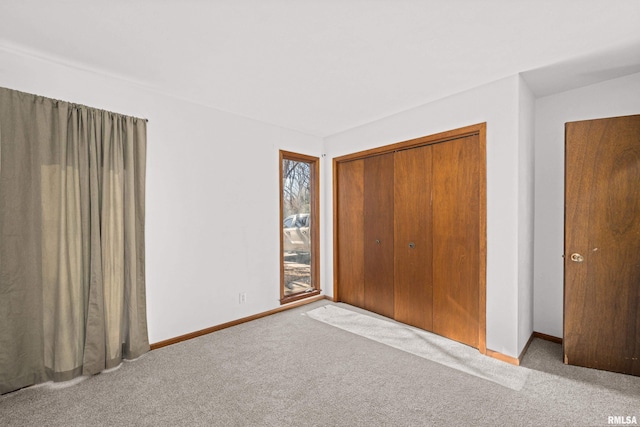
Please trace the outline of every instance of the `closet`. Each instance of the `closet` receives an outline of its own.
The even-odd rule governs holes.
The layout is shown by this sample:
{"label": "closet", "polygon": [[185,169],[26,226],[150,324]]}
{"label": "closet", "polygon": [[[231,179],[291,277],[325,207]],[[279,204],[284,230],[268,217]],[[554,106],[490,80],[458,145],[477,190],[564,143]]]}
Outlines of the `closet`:
{"label": "closet", "polygon": [[481,124],[341,157],[334,160],[335,226],[334,294],[338,300],[441,335],[485,351],[485,241],[485,180],[485,125]]}

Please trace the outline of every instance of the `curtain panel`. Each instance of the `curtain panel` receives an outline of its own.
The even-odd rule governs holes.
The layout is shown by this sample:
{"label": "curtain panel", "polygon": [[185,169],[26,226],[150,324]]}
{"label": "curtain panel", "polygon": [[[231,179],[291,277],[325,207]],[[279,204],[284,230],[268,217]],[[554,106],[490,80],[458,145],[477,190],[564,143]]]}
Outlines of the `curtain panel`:
{"label": "curtain panel", "polygon": [[116,366],[124,359],[136,358],[149,350],[147,330],[145,284],[145,201],[146,121],[105,111],[6,89],[0,87],[0,394],[45,381],[65,381],[81,375],[91,375]]}

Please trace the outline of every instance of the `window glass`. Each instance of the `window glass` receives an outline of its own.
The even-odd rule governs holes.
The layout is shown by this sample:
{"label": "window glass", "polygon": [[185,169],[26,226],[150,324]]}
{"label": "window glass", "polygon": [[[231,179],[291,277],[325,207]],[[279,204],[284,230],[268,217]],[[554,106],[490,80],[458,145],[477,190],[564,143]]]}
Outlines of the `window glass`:
{"label": "window glass", "polygon": [[316,285],[317,267],[317,230],[313,226],[318,207],[317,194],[317,158],[291,153],[281,152],[281,214],[283,227],[281,241],[281,302],[288,302],[309,295],[319,293]]}

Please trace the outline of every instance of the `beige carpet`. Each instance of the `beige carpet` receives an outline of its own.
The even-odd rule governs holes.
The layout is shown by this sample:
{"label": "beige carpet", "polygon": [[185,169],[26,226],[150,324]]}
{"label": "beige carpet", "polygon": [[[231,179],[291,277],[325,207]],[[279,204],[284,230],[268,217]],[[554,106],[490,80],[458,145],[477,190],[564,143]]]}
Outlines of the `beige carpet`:
{"label": "beige carpet", "polygon": [[[523,361],[527,379],[519,390],[514,390],[511,375],[490,377],[481,365],[473,368],[479,372],[464,372],[466,361],[452,367],[314,319],[308,313],[325,306],[344,310],[394,323],[378,316],[345,305],[321,301],[156,350],[111,372],[94,376],[76,384],[54,389],[48,385],[26,389],[0,396],[0,426],[271,426],[276,427],[297,426],[608,426],[608,416],[640,416],[640,378],[563,365],[560,345],[535,339]],[[498,366],[510,371],[513,367],[502,364]],[[455,350],[449,357],[460,357]]]}
{"label": "beige carpet", "polygon": [[529,376],[530,370],[511,365],[480,354],[477,349],[417,328],[359,313],[332,305],[326,305],[305,313],[311,318],[344,330],[389,346],[484,379],[514,390],[521,390]]}

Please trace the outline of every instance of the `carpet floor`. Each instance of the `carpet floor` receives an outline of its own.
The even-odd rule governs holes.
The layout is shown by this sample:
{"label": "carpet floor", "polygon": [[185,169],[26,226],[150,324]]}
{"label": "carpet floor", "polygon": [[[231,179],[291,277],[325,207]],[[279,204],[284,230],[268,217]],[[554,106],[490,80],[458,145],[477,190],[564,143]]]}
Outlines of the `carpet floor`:
{"label": "carpet floor", "polygon": [[534,339],[520,367],[515,367],[478,354],[473,350],[425,332],[346,305],[320,301],[150,352],[136,361],[124,363],[117,369],[69,384],[44,384],[0,396],[0,426],[132,426],[441,426],[610,426],[611,417],[635,417],[640,423],[640,378],[631,376],[563,365],[561,345]]}

